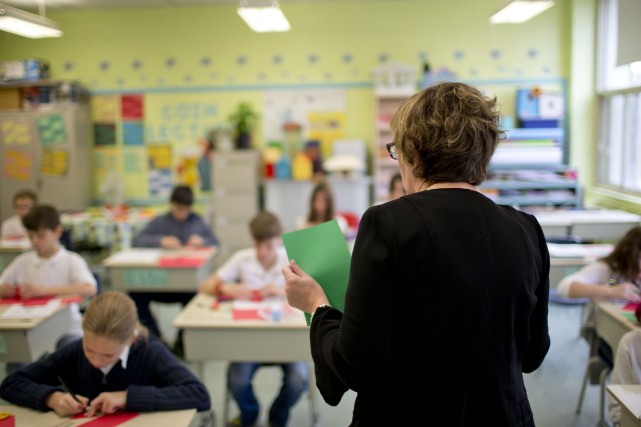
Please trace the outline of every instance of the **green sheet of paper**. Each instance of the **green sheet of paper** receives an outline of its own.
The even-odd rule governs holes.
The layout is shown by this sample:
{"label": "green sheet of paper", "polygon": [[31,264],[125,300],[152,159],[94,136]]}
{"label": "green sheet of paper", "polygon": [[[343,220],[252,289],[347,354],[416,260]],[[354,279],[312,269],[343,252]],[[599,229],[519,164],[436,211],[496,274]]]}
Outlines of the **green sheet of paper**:
{"label": "green sheet of paper", "polygon": [[[283,234],[282,238],[289,260],[294,259],[301,268],[318,282],[325,292],[331,306],[343,312],[346,289],[349,279],[351,256],[344,236],[336,220],[332,220],[309,228]],[[307,324],[311,324],[310,314],[305,313]]]}

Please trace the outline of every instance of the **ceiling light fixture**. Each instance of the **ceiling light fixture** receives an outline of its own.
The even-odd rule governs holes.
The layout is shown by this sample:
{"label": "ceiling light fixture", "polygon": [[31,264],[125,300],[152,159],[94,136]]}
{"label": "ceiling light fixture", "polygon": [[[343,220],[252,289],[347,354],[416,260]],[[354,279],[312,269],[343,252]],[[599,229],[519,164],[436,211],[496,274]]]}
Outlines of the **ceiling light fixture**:
{"label": "ceiling light fixture", "polygon": [[555,4],[555,0],[513,0],[490,17],[490,23],[494,24],[517,23],[522,23],[527,21],[551,7]]}
{"label": "ceiling light fixture", "polygon": [[[31,13],[12,7],[0,4],[0,30],[10,32],[22,36],[30,38],[36,38],[59,37],[63,35],[62,31],[56,23],[42,16]],[[43,9],[41,6],[41,15]]]}
{"label": "ceiling light fixture", "polygon": [[241,17],[254,32],[282,32],[290,30],[290,25],[287,19],[282,12],[278,4],[278,0],[241,0],[240,5],[237,11]]}

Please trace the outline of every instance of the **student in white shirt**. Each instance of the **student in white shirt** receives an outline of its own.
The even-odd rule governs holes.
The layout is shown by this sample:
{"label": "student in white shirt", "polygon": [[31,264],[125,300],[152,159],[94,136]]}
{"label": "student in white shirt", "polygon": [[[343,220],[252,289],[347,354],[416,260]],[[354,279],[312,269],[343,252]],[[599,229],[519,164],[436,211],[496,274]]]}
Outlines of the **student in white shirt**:
{"label": "student in white shirt", "polygon": [[37,204],[37,197],[36,193],[27,189],[23,189],[14,194],[13,199],[15,214],[2,222],[0,236],[2,240],[16,240],[25,239],[28,237],[26,228],[22,225],[22,218]]}
{"label": "student in white shirt", "polygon": [[[632,330],[623,335],[619,343],[610,382],[610,384],[641,384],[641,330]],[[619,426],[621,415],[621,405],[614,399],[608,395],[608,407],[610,419],[615,427]]]}
{"label": "student in white shirt", "polygon": [[[281,269],[289,263],[281,239],[282,227],[277,217],[270,212],[261,212],[254,217],[250,223],[250,231],[254,241],[254,247],[238,251],[213,274],[200,285],[198,290],[219,296],[223,295],[238,299],[249,299],[255,297],[285,297],[284,280]],[[231,422],[231,426],[252,426],[259,416],[259,404],[252,387],[252,380],[255,373],[264,363],[258,362],[230,363],[227,375],[227,385],[237,403],[240,410],[240,416]],[[309,376],[307,362],[278,363],[283,372],[283,384],[269,411],[269,424],[274,427],[285,427],[288,422],[290,411],[308,386]]]}
{"label": "student in white shirt", "polygon": [[299,217],[296,222],[296,229],[302,229],[336,219],[341,230],[346,235],[349,231],[349,226],[346,219],[342,215],[335,213],[333,193],[330,186],[327,182],[321,181],[313,188],[310,200],[309,212],[304,216]]}
{"label": "student in white shirt", "polygon": [[[19,297],[25,299],[54,295],[77,294],[86,297],[95,296],[97,289],[97,283],[86,262],[80,255],[68,251],[60,245],[59,240],[62,230],[58,212],[52,205],[37,205],[22,219],[27,231],[34,250],[20,255],[13,260],[0,276],[0,297],[5,298]],[[81,315],[77,304],[71,304],[72,321],[71,328],[58,340],[57,348],[82,337]]]}

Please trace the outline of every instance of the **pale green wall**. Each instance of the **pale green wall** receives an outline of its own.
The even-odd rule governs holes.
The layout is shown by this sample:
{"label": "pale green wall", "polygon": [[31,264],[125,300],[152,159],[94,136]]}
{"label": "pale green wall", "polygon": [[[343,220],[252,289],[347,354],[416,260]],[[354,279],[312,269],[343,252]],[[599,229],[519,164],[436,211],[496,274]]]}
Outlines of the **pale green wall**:
{"label": "pale green wall", "polygon": [[[50,12],[49,17],[59,22],[65,33],[61,39],[32,40],[0,32],[0,60],[40,57],[50,60],[54,78],[80,80],[97,93],[142,91],[147,92],[180,93],[184,91],[209,94],[215,100],[221,99],[218,121],[223,123],[231,107],[223,100],[243,98],[260,99],[260,90],[278,87],[342,87],[346,89],[346,137],[364,139],[371,145],[374,138],[374,110],[371,71],[385,60],[407,63],[421,69],[422,58],[427,58],[433,69],[446,67],[456,73],[459,79],[489,88],[497,94],[505,114],[514,114],[514,91],[517,86],[530,86],[537,82],[558,82],[570,77],[575,42],[571,42],[574,0],[558,0],[556,6],[530,21],[519,25],[490,26],[488,18],[505,0],[402,0],[398,1],[341,1],[319,4],[280,2],[292,25],[291,32],[275,34],[252,33],[237,15],[233,5],[67,11]],[[234,97],[223,97],[228,90],[238,92]],[[256,143],[263,144],[259,134]],[[585,142],[572,140],[579,146]]]}

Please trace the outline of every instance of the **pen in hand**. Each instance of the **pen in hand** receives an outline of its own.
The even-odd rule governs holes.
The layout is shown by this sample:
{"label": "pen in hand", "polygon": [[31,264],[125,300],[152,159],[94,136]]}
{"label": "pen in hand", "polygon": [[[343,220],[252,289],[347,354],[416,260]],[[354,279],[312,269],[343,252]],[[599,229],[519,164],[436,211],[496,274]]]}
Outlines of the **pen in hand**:
{"label": "pen in hand", "polygon": [[83,405],[83,403],[79,400],[75,394],[71,392],[71,391],[64,381],[62,379],[60,376],[57,376],[57,378],[62,386],[66,393],[70,394],[73,399],[80,404]]}

